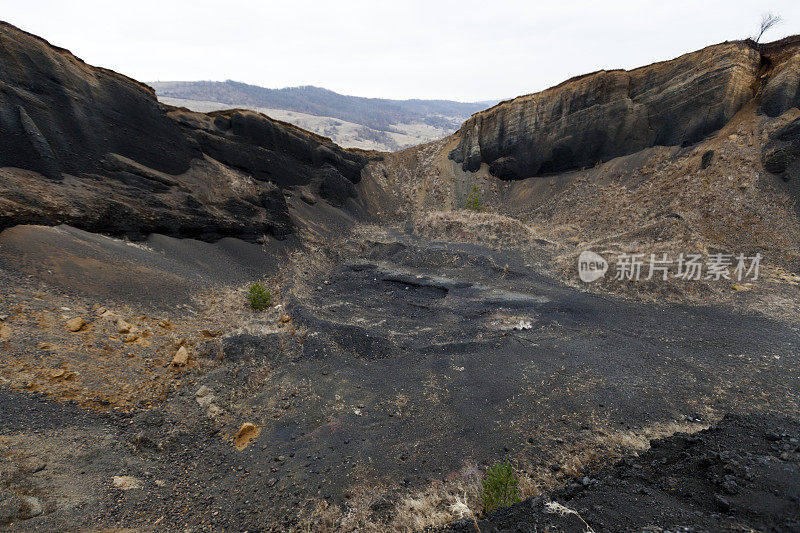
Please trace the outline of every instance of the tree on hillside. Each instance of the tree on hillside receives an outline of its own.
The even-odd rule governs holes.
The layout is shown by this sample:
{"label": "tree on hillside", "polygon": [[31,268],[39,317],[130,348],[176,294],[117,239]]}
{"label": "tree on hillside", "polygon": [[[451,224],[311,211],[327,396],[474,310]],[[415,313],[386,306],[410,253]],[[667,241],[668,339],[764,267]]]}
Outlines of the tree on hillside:
{"label": "tree on hillside", "polygon": [[775,14],[770,12],[762,15],[760,30],[756,38],[754,39],[757,44],[765,32],[766,32],[773,27],[779,24],[784,20],[782,18],[779,14]]}

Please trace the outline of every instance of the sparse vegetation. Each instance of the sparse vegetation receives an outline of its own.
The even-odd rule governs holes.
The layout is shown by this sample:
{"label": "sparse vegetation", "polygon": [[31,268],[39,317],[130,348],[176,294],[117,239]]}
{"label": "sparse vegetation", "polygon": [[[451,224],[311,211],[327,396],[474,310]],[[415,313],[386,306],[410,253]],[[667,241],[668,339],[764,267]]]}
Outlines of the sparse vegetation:
{"label": "sparse vegetation", "polygon": [[578,512],[559,503],[554,501],[550,501],[545,504],[545,508],[546,512],[564,517],[571,516],[576,516],[587,529],[583,530],[587,533],[594,533],[594,531],[588,523],[582,518]]}
{"label": "sparse vegetation", "polygon": [[477,212],[480,212],[482,208],[481,201],[481,197],[480,192],[477,186],[473,186],[471,191],[467,198],[465,205],[466,209]]}
{"label": "sparse vegetation", "polygon": [[482,495],[484,510],[487,514],[492,512],[500,507],[508,506],[521,501],[521,495],[518,486],[518,479],[510,462],[505,461],[501,462],[496,462],[492,467],[488,468],[483,483]]}
{"label": "sparse vegetation", "polygon": [[263,284],[257,282],[250,286],[248,295],[250,306],[253,309],[259,311],[266,309],[272,305],[272,300],[271,293],[265,288]]}
{"label": "sparse vegetation", "polygon": [[762,15],[761,23],[758,35],[754,39],[757,44],[765,32],[784,21],[780,15],[772,13],[767,13]]}

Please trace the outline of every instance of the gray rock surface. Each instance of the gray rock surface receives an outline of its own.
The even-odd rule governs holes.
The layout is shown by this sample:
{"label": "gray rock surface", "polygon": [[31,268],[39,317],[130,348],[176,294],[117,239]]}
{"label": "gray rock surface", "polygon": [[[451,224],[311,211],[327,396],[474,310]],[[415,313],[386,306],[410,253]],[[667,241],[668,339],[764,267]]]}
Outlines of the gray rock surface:
{"label": "gray rock surface", "polygon": [[[212,242],[228,236],[259,243],[268,234],[282,239],[294,230],[282,190],[302,185],[316,192],[323,183],[344,188],[330,197],[350,197],[351,183],[360,181],[360,171],[366,160],[362,155],[343,150],[326,139],[250,111],[224,111],[208,115],[162,106],[150,87],[106,69],[89,66],[65,50],[54,47],[42,39],[0,21],[0,135],[0,229],[19,224],[68,224],[85,230],[138,239],[155,232],[176,237],[189,237]],[[331,173],[340,178],[331,182]]]}
{"label": "gray rock surface", "polygon": [[449,155],[467,171],[475,171],[484,163],[489,165],[492,175],[502,179],[519,179],[581,168],[657,145],[676,146],[693,144],[727,124],[736,113],[755,97],[762,86],[765,113],[775,116],[798,104],[800,96],[800,63],[797,38],[790,38],[760,48],[751,41],[726,42],[673,59],[632,70],[601,71],[572,79],[539,93],[519,97],[472,116],[457,133],[459,144]]}

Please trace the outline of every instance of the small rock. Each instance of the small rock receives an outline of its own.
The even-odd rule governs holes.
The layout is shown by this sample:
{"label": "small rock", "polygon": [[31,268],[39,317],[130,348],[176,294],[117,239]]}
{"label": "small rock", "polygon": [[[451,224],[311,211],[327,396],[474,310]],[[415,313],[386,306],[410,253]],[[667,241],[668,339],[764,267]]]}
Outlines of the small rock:
{"label": "small rock", "polygon": [[176,367],[180,367],[184,366],[188,363],[189,359],[189,355],[188,351],[185,346],[181,346],[178,350],[174,356],[172,360],[172,366]]}
{"label": "small rock", "polygon": [[116,325],[117,333],[122,334],[126,334],[130,332],[132,327],[129,323],[122,319],[118,319]]}
{"label": "small rock", "polygon": [[123,342],[126,343],[131,343],[136,341],[139,339],[139,335],[135,333],[131,333],[126,335],[123,337]]}
{"label": "small rock", "polygon": [[137,478],[130,476],[122,475],[124,476],[112,476],[112,485],[116,488],[123,490],[137,489],[142,488],[142,482]]}
{"label": "small rock", "polygon": [[720,510],[725,511],[725,512],[730,511],[731,507],[730,503],[723,497],[719,494],[715,494],[714,498],[714,502]]}
{"label": "small rock", "polygon": [[207,395],[199,397],[196,398],[197,403],[202,407],[206,407],[211,405],[214,401],[216,398],[214,394],[207,394]]}
{"label": "small rock", "polygon": [[220,407],[215,404],[212,404],[207,407],[206,414],[209,418],[215,419],[221,416],[224,412]]}
{"label": "small rock", "polygon": [[201,398],[206,396],[212,392],[210,388],[209,389],[206,385],[202,385],[197,391],[195,395],[196,395],[197,398]]}
{"label": "small rock", "polygon": [[289,315],[285,314],[281,317],[280,322],[283,323],[287,323],[291,321],[291,317]]}
{"label": "small rock", "polygon": [[81,317],[76,317],[71,319],[66,322],[66,327],[68,331],[74,332],[78,332],[83,329],[86,325],[86,321]]}
{"label": "small rock", "polygon": [[254,424],[246,421],[240,428],[234,436],[233,441],[235,447],[239,450],[245,449],[250,443],[253,440],[260,434],[260,428]]}
{"label": "small rock", "polygon": [[267,482],[267,485],[270,487],[274,486],[277,482],[278,481],[274,478],[270,478]]}
{"label": "small rock", "polygon": [[0,340],[6,340],[10,339],[11,335],[11,328],[10,328],[4,324],[0,323]]}

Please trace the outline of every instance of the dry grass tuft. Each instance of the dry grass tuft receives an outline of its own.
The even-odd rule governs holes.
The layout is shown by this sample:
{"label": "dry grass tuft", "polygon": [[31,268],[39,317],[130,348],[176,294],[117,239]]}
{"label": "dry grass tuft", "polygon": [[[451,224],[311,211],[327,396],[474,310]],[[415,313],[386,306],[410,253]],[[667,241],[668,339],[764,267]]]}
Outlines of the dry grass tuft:
{"label": "dry grass tuft", "polygon": [[455,210],[423,213],[412,220],[414,232],[432,239],[445,239],[453,241],[466,242],[517,248],[530,246],[534,244],[547,244],[540,234],[531,227],[514,218],[495,213],[479,212],[468,210]]}

